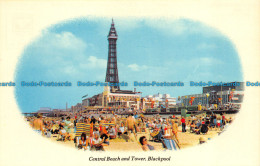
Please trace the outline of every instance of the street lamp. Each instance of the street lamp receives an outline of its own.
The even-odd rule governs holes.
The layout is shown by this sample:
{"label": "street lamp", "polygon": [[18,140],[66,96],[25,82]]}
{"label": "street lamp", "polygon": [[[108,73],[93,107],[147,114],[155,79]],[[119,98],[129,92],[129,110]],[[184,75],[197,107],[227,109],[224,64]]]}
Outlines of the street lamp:
{"label": "street lamp", "polygon": [[206,94],[207,99],[206,103],[207,101],[207,109],[208,107],[208,101],[209,93]]}

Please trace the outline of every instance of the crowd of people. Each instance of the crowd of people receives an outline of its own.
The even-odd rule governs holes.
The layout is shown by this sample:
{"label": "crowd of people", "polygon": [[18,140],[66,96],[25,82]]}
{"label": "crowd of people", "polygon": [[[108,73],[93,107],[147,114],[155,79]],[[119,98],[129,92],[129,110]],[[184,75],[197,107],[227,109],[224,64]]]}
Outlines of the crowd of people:
{"label": "crowd of people", "polygon": [[[213,130],[222,131],[227,123],[231,123],[232,122],[232,118],[226,118],[224,114],[220,114],[218,117],[216,114],[213,114],[204,116],[200,117],[197,117],[193,115],[191,115],[187,123],[188,126],[190,126],[190,132],[198,134],[203,133],[201,134],[206,134],[209,130]],[[181,119],[182,127],[182,132],[186,132],[186,120],[183,116]]]}
{"label": "crowd of people", "polygon": [[[182,117],[169,116],[164,118],[160,115],[146,116],[137,113],[129,115],[109,115],[83,116],[79,114],[65,117],[44,117],[40,114],[36,117],[26,117],[29,122],[36,132],[50,138],[52,136],[58,136],[57,140],[68,141],[74,141],[77,148],[87,150],[96,150],[94,151],[104,150],[104,146],[109,146],[112,139],[123,139],[127,142],[130,141],[134,141],[138,142],[144,151],[152,150],[156,149],[148,143],[148,139],[156,142],[160,142],[164,139],[174,139],[178,145],[180,141],[178,136],[178,132],[187,132],[188,129],[190,133],[199,134],[206,134],[210,130],[216,130],[220,131],[224,128],[226,124],[232,122],[232,118],[225,118],[225,114],[219,115],[214,114],[208,115],[205,114],[201,115],[192,115],[186,118]],[[89,133],[83,132],[77,138],[75,135],[79,123],[90,124],[91,128]],[[102,125],[107,123],[115,125]],[[181,131],[177,129],[181,127]]]}

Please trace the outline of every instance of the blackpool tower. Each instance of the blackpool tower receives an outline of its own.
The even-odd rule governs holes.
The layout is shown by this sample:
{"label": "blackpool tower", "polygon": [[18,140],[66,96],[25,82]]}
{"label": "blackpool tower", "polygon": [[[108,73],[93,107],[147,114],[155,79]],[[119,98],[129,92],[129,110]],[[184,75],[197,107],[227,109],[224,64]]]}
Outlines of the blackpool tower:
{"label": "blackpool tower", "polygon": [[108,48],[108,57],[107,66],[106,77],[105,82],[111,83],[115,85],[116,82],[117,84],[116,86],[111,86],[111,90],[114,89],[120,90],[120,88],[118,84],[119,83],[118,71],[117,64],[117,50],[116,48],[117,44],[116,44],[118,36],[117,35],[116,30],[114,26],[114,22],[112,18],[112,22],[108,36],[109,47]]}

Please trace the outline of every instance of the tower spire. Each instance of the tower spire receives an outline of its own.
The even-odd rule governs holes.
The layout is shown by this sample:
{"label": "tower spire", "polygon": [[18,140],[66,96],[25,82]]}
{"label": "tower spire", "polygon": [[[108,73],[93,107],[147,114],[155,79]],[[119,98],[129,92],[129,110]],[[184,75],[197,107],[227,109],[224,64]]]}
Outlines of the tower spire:
{"label": "tower spire", "polygon": [[108,40],[110,38],[116,38],[117,40],[117,34],[116,30],[114,26],[114,21],[112,17],[112,21],[110,29],[108,36]]}

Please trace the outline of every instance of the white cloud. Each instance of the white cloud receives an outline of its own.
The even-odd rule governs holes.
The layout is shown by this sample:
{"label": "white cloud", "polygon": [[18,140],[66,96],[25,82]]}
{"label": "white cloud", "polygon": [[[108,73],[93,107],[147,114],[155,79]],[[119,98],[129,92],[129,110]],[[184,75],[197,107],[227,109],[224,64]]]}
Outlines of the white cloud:
{"label": "white cloud", "polygon": [[115,26],[120,28],[121,31],[127,31],[132,30],[139,27],[140,25],[141,20],[138,20],[133,18],[129,18],[127,19],[114,19],[115,25]]}
{"label": "white cloud", "polygon": [[199,59],[199,63],[203,65],[218,65],[224,63],[220,60],[212,57],[203,57]]}
{"label": "white cloud", "polygon": [[198,45],[197,48],[197,49],[201,50],[206,49],[215,49],[216,47],[216,45],[214,44],[202,43]]}
{"label": "white cloud", "polygon": [[96,56],[90,56],[85,60],[87,61],[82,61],[84,62],[80,63],[80,67],[83,68],[101,68],[105,69],[107,65],[107,60],[95,57]]}
{"label": "white cloud", "polygon": [[[47,31],[43,31],[42,38],[40,38],[40,42],[37,42],[37,46],[39,47],[43,47],[47,49],[50,48],[62,49],[71,50],[85,49],[87,46],[87,44],[83,41],[70,32],[66,32],[66,31],[60,33],[56,33]],[[65,53],[64,55],[66,55]]]}
{"label": "white cloud", "polygon": [[145,22],[147,25],[152,27],[163,31],[167,34],[179,35],[188,34],[202,34],[202,35],[210,37],[214,36],[219,35],[216,30],[212,29],[212,28],[201,23],[200,22],[183,19],[168,19],[152,20],[150,19]]}
{"label": "white cloud", "polygon": [[148,66],[144,65],[141,65],[141,66],[137,64],[132,64],[128,65],[128,67],[129,68],[133,71],[140,71],[148,69]]}
{"label": "white cloud", "polygon": [[207,56],[200,57],[198,58],[194,58],[194,57],[187,60],[188,59],[184,59],[180,60],[177,62],[172,63],[172,66],[178,67],[182,67],[184,63],[186,66],[195,67],[195,65],[199,65],[199,67],[206,67],[214,65],[219,65],[225,63],[219,59],[215,58],[213,55],[209,55]]}
{"label": "white cloud", "polygon": [[63,71],[65,74],[72,75],[77,73],[76,67],[75,69],[73,66],[67,66],[63,68],[61,72]]}

